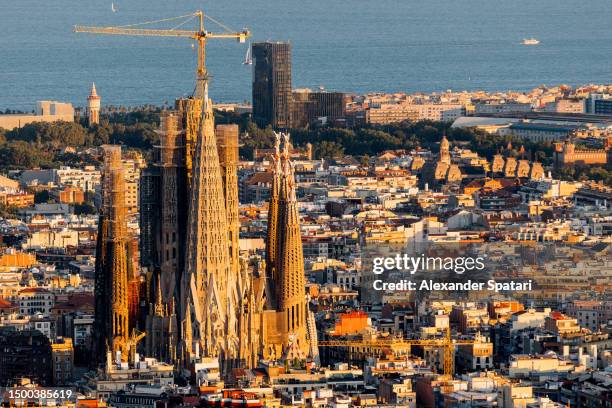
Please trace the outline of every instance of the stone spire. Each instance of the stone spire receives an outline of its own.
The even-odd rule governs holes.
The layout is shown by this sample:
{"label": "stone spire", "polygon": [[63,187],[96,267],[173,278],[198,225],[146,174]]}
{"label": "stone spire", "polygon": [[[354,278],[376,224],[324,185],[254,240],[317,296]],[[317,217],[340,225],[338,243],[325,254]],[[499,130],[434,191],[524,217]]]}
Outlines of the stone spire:
{"label": "stone spire", "polygon": [[158,275],[156,285],[155,314],[159,316],[163,316],[164,314],[164,306],[161,287],[161,277],[162,276]]}
{"label": "stone spire", "polygon": [[186,317],[190,308],[193,312],[192,326],[194,339],[202,344],[202,357],[219,357],[223,366],[223,361],[235,358],[237,351],[237,337],[235,319],[236,315],[233,288],[227,283],[232,279],[230,261],[227,218],[221,173],[216,142],[212,104],[208,98],[207,85],[205,85],[202,117],[195,154],[187,232],[186,266],[181,285],[181,293],[182,315]]}
{"label": "stone spire", "polygon": [[284,144],[281,159],[282,172],[278,208],[278,220],[279,228],[278,233],[277,268],[278,266],[276,285],[278,289],[277,296],[277,311],[283,315],[284,329],[282,333],[283,337],[283,347],[297,347],[308,355],[308,343],[306,337],[306,328],[307,308],[305,288],[304,264],[296,190],[292,164],[289,155],[289,135],[284,133]]}
{"label": "stone spire", "polygon": [[193,336],[191,312],[191,308],[188,302],[184,313],[184,317],[182,329],[182,347],[181,345],[182,353],[183,365],[186,366],[188,365],[191,359],[193,344]]}
{"label": "stone spire", "polygon": [[121,160],[121,147],[106,145],[104,149],[104,156],[102,206],[96,256],[96,332],[98,333],[97,350],[99,362],[106,351],[121,352],[121,359],[126,361],[128,357],[129,346],[128,341],[130,334],[128,300],[128,278],[127,229],[125,199],[125,182],[123,166]]}
{"label": "stone spire", "polygon": [[268,224],[266,242],[266,280],[268,283],[268,307],[273,309],[276,305],[276,296],[274,296],[273,283],[276,279],[278,242],[278,209],[281,179],[282,174],[280,146],[281,142],[281,134],[275,132],[276,141],[275,142],[275,153],[273,159],[273,177],[271,189],[268,213]]}
{"label": "stone spire", "polygon": [[99,98],[98,94],[97,96],[97,91],[95,85],[95,83],[92,83],[92,87],[91,88],[89,97],[92,98]]}
{"label": "stone spire", "polygon": [[[239,247],[239,238],[240,226],[237,170],[239,153],[239,125],[217,125],[215,129],[217,141],[217,146],[223,184],[228,230],[230,273],[228,280],[228,296],[234,296],[230,301],[233,306],[228,309],[228,320],[228,327],[230,334],[230,343],[237,343],[239,352],[237,361],[229,362],[230,366],[252,368],[257,355],[257,330],[253,329],[254,302],[252,289],[253,277],[249,274],[247,265],[240,260]],[[232,333],[236,333],[236,339],[231,339]]]}

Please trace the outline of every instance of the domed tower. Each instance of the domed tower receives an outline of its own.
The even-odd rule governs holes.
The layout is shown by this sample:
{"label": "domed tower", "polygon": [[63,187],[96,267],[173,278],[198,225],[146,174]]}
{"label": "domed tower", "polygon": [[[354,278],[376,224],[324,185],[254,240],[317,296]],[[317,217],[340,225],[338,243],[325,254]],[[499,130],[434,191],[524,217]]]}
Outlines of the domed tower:
{"label": "domed tower", "polygon": [[101,104],[101,99],[98,95],[96,91],[95,83],[92,83],[92,87],[89,95],[87,99],[87,108],[88,122],[89,126],[99,123],[99,115]]}

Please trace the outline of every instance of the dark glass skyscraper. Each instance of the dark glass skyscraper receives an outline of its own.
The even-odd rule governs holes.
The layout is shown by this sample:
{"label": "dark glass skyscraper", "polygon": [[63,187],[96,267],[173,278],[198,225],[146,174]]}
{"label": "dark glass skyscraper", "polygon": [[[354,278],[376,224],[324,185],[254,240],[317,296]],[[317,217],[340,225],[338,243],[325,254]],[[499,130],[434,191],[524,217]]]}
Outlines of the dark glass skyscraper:
{"label": "dark glass skyscraper", "polygon": [[253,115],[256,122],[261,126],[271,125],[275,128],[282,129],[291,127],[291,102],[292,98],[291,63],[291,48],[289,42],[258,42],[252,44],[253,67]]}

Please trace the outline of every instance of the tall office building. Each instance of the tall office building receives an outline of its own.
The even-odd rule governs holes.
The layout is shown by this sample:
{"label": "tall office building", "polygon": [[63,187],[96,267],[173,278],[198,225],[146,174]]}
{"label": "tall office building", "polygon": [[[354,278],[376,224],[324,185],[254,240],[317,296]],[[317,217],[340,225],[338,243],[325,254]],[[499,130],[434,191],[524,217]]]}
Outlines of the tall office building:
{"label": "tall office building", "polygon": [[253,82],[252,86],[253,98],[253,116],[258,126],[271,126],[278,129],[285,129],[291,127],[292,82],[291,77],[291,45],[287,42],[258,42],[252,44],[253,67]]}

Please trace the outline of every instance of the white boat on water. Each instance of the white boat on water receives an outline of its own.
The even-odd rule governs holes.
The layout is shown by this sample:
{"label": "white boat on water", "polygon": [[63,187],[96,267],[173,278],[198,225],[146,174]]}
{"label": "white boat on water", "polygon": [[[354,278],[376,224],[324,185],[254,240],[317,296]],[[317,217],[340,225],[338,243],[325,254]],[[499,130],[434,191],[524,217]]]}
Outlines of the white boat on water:
{"label": "white boat on water", "polygon": [[252,65],[251,46],[251,44],[249,43],[243,64],[246,65]]}
{"label": "white boat on water", "polygon": [[114,4],[114,2],[111,2],[111,10],[113,13],[118,11],[117,10]]}
{"label": "white boat on water", "polygon": [[522,44],[523,45],[537,45],[541,42],[540,41],[534,38],[531,38],[527,39],[523,39]]}

